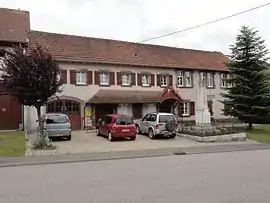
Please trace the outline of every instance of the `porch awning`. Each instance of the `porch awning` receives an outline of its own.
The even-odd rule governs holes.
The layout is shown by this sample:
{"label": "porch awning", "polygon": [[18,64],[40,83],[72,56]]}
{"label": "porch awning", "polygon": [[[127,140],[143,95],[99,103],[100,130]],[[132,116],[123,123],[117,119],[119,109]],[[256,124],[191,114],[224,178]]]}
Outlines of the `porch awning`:
{"label": "porch awning", "polygon": [[159,103],[162,95],[162,91],[147,91],[127,90],[99,90],[93,97],[88,100],[88,103],[96,104],[101,103],[115,103],[119,104],[138,103]]}

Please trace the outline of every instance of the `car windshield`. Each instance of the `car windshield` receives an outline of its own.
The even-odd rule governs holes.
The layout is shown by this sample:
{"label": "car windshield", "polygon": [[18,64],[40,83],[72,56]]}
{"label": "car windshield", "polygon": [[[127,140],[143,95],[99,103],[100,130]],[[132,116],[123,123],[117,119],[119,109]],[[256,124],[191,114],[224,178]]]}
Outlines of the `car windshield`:
{"label": "car windshield", "polygon": [[130,117],[118,117],[117,119],[116,117],[115,123],[119,125],[125,125],[132,124],[133,123],[133,119]]}
{"label": "car windshield", "polygon": [[169,121],[173,120],[174,121],[175,120],[173,115],[160,115],[159,118],[159,122],[162,123],[167,123]]}
{"label": "car windshield", "polygon": [[66,123],[68,122],[68,118],[66,116],[58,115],[54,115],[56,116],[51,116],[47,117],[46,122],[48,124],[62,123]]}

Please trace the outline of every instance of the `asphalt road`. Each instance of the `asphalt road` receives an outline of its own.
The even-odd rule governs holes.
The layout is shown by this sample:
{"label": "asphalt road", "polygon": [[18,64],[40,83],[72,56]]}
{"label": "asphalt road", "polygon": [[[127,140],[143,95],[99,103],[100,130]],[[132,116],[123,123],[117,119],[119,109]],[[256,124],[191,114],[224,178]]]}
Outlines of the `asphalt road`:
{"label": "asphalt road", "polygon": [[250,203],[270,203],[270,150],[253,151],[207,154],[188,155],[134,159],[62,164],[33,166],[27,166],[0,168],[0,203],[93,203],[177,203],[181,202],[186,203],[237,203],[241,202]]}

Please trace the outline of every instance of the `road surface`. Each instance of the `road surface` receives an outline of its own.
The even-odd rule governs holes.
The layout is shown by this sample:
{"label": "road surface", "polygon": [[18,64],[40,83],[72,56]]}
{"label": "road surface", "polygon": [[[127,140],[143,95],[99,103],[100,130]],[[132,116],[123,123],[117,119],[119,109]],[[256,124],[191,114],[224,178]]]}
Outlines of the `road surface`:
{"label": "road surface", "polygon": [[265,150],[263,151],[252,151],[210,154],[187,155],[123,160],[99,161],[95,162],[62,164],[0,168],[0,203],[153,203],[237,203],[241,202],[250,203],[270,203],[270,151]]}

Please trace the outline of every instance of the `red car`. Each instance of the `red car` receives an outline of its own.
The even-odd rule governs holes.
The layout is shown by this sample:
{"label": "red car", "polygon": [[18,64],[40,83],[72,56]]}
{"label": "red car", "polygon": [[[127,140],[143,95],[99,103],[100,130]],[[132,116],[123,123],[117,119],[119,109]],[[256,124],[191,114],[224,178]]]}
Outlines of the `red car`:
{"label": "red car", "polygon": [[130,138],[131,140],[135,140],[136,138],[136,127],[133,121],[133,118],[129,116],[121,114],[109,114],[103,117],[104,118],[99,119],[96,127],[98,136],[102,135],[108,137],[108,141],[112,141],[117,138]]}

